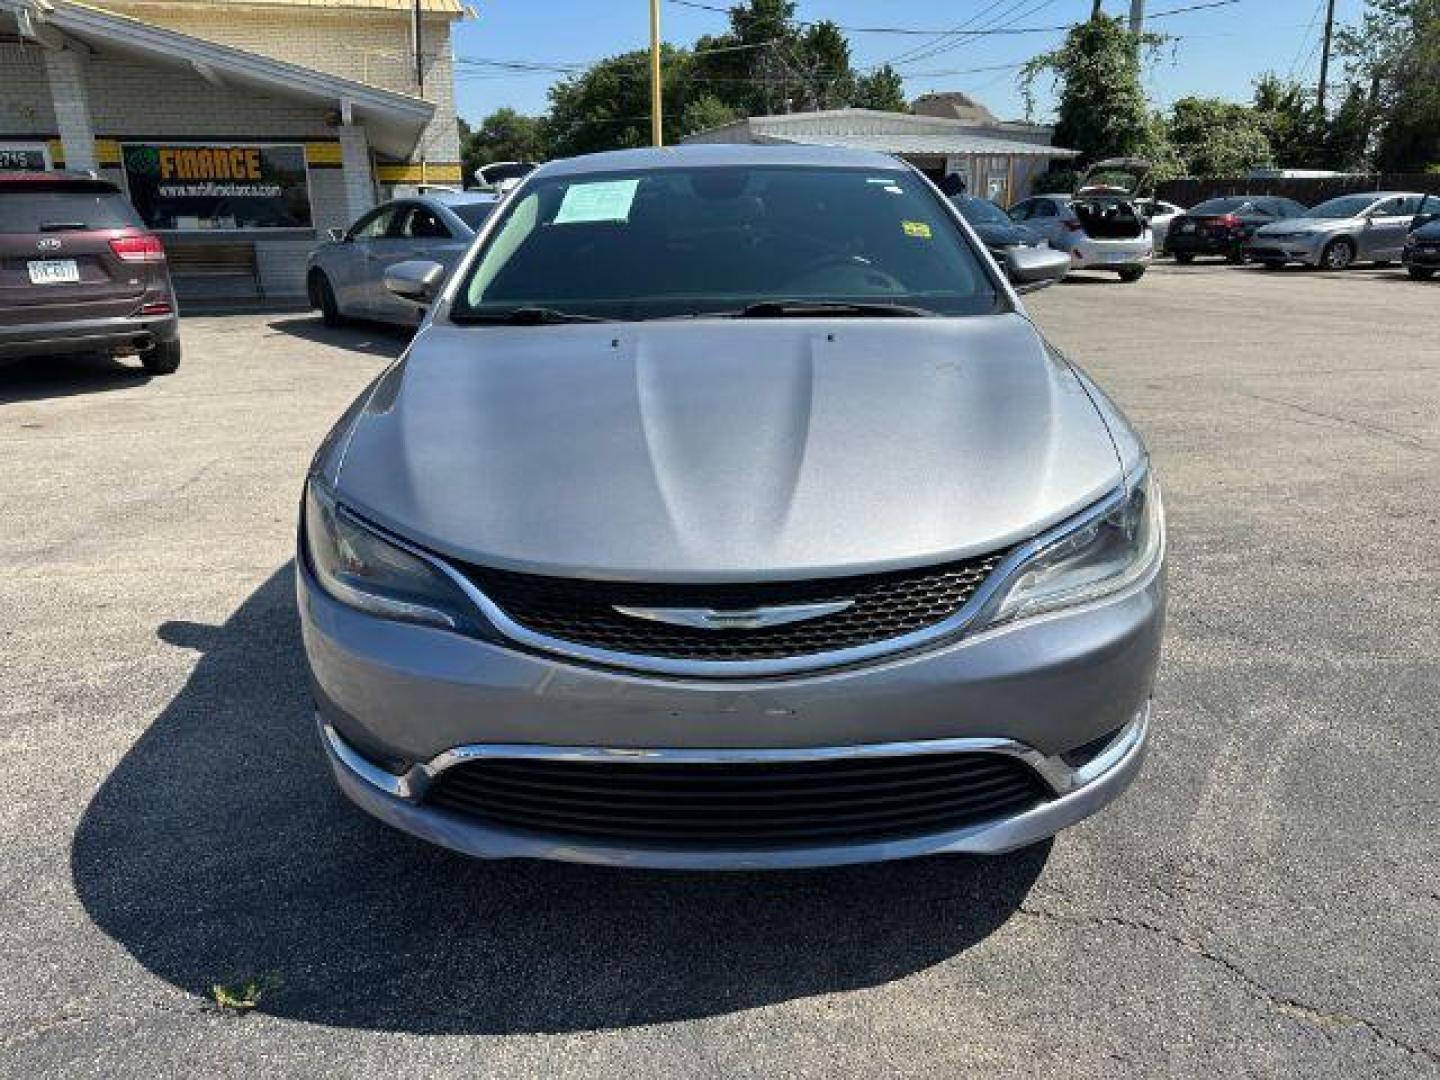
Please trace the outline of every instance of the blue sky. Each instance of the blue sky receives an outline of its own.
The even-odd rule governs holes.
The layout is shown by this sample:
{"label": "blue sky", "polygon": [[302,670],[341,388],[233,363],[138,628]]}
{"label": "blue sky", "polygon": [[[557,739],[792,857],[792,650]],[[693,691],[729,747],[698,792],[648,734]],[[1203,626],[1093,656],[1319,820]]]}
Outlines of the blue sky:
{"label": "blue sky", "polygon": [[[648,44],[648,0],[476,0],[479,18],[460,24],[456,36],[458,106],[462,116],[473,122],[502,105],[537,114],[545,110],[547,87],[560,76],[552,71],[503,72],[473,61],[497,59],[544,65],[580,65]],[[1189,93],[1246,100],[1254,77],[1269,69],[1314,80],[1318,76],[1319,40],[1325,0],[1239,0],[1226,6],[1154,19],[1149,28],[1176,36],[1147,80],[1152,101],[1162,105]],[[1088,15],[1092,0],[799,0],[798,17],[860,27],[949,28],[981,15],[971,26],[1044,27],[1062,25]],[[961,90],[978,98],[1004,119],[1021,117],[1023,105],[1013,66],[1059,42],[1059,33],[1030,33],[938,42],[944,49],[932,56],[899,63],[910,98],[931,90]],[[723,31],[725,15],[662,2],[665,40],[688,45],[700,34]],[[857,66],[874,65],[935,41],[931,38],[852,32],[850,38]],[[1337,22],[1358,19],[1364,0],[1338,0]],[[1198,0],[1148,0],[1151,13],[1187,6]],[[1111,14],[1128,14],[1130,0],[1104,0]],[[1038,102],[1041,120],[1051,105],[1047,85]],[[709,0],[723,8],[730,0]]]}

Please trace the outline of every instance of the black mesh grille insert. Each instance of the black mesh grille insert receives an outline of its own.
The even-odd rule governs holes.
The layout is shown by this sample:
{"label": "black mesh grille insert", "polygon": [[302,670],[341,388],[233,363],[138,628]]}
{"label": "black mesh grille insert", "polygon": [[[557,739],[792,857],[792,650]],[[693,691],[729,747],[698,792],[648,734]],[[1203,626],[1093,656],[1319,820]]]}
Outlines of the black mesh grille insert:
{"label": "black mesh grille insert", "polygon": [[549,833],[655,844],[776,846],[892,839],[949,831],[992,818],[1017,814],[1047,799],[1047,791],[1034,772],[1017,759],[998,754],[956,753],[775,763],[701,764],[495,759],[466,762],[441,773],[427,798],[431,804],[499,825]]}
{"label": "black mesh grille insert", "polygon": [[[1008,553],[1002,553],[936,566],[880,574],[819,580],[729,584],[610,583],[520,574],[477,567],[461,567],[471,580],[514,620],[531,630],[573,643],[617,652],[673,659],[732,661],[787,658],[829,652],[891,639],[934,625],[958,612]],[[842,612],[813,620],[760,629],[697,629],[654,622],[619,614],[614,606],[713,609],[720,611],[743,611],[770,606],[812,603],[852,599],[854,605]]]}

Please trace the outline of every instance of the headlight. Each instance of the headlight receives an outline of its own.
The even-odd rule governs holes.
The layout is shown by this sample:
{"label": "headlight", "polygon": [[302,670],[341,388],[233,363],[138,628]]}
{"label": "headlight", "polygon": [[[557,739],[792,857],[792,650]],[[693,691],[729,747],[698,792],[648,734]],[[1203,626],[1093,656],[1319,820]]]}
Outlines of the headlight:
{"label": "headlight", "polygon": [[1015,570],[990,604],[988,623],[1008,621],[1059,608],[1081,604],[1125,588],[1151,570],[1160,557],[1164,541],[1164,521],[1159,488],[1147,468],[1131,481],[1124,494],[1114,499],[1108,509],[1097,509],[1068,532],[1054,538]]}
{"label": "headlight", "polygon": [[423,559],[399,547],[353,517],[313,479],[307,484],[304,511],[304,537],[310,566],[323,591],[341,603],[381,617],[464,632],[475,629],[479,620],[478,611],[456,584]]}

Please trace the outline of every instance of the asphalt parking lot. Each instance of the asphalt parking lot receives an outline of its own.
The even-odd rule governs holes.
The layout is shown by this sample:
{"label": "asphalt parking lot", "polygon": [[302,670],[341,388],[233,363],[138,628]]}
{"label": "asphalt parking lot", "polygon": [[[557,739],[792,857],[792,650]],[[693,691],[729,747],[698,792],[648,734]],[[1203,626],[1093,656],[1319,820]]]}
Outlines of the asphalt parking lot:
{"label": "asphalt parking lot", "polygon": [[[1133,287],[1097,276],[1031,298],[1041,327],[1106,385],[1147,435],[1164,479],[1171,529],[1171,616],[1147,771],[1125,800],[1049,845],[999,859],[950,859],[804,874],[717,876],[631,873],[542,864],[469,862],[388,831],[352,810],[330,784],[311,725],[290,580],[293,519],[306,462],[332,420],[404,341],[379,329],[326,330],[305,314],[189,318],[181,373],[148,381],[134,367],[54,362],[0,369],[0,634],[6,675],[0,715],[0,1076],[305,1075],[623,1076],[1413,1077],[1440,1075],[1440,812],[1435,715],[1440,692],[1440,334],[1440,289],[1388,271],[1271,274],[1216,265],[1157,268]],[[257,982],[259,1006],[243,1016],[217,1009],[212,987]]]}

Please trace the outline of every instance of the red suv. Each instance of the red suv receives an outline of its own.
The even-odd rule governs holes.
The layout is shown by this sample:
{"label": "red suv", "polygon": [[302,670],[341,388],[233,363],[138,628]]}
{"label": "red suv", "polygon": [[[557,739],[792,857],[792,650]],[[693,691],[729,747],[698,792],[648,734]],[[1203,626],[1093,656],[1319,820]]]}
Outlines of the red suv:
{"label": "red suv", "polygon": [[133,206],[113,183],[85,174],[58,172],[0,173],[0,360],[26,356],[97,352],[114,356],[138,354],[146,371],[167,375],[179,368],[180,354],[177,307],[162,243],[145,228]]}

